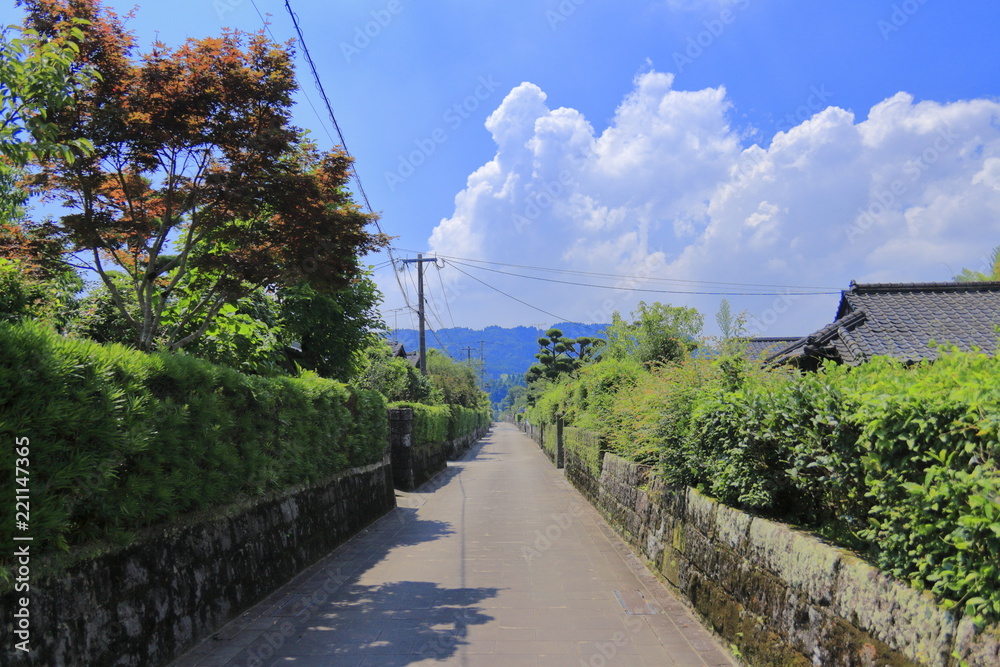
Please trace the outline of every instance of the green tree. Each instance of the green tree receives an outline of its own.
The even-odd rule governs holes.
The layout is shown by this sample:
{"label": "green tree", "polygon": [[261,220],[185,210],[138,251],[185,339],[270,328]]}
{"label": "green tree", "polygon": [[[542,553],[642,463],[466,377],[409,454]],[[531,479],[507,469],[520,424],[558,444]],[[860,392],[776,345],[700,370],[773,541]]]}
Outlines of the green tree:
{"label": "green tree", "polygon": [[1000,281],[1000,246],[996,246],[993,250],[989,259],[990,269],[990,274],[963,268],[962,272],[953,278],[958,282],[981,282]]}
{"label": "green tree", "polygon": [[[90,289],[80,300],[70,317],[67,329],[70,334],[85,337],[102,344],[113,343],[128,345],[134,340],[133,332],[130,322],[123,316],[115,304],[107,287],[102,283],[90,284]],[[127,288],[128,277],[122,272],[109,272],[109,278],[124,292]],[[129,304],[133,316],[138,316],[138,304]]]}
{"label": "green tree", "polygon": [[376,344],[382,344],[381,335],[386,328],[378,312],[381,295],[369,270],[360,272],[362,277],[347,287],[329,294],[322,293],[305,283],[290,286],[279,291],[281,317],[289,336],[300,343],[302,355],[297,361],[300,366],[314,371],[323,376],[347,382],[365,368],[365,350]]}
{"label": "green tree", "polygon": [[392,356],[391,348],[384,340],[380,340],[365,349],[360,369],[351,383],[363,389],[370,389],[380,392],[390,402],[406,402],[433,403],[434,388],[429,378],[422,375],[408,360]]}
{"label": "green tree", "polygon": [[[219,314],[256,290],[307,283],[320,292],[334,292],[358,278],[357,256],[388,243],[386,237],[365,230],[375,216],[361,212],[346,189],[351,159],[340,149],[322,152],[290,121],[295,81],[290,50],[258,34],[225,31],[221,37],[188,41],[176,49],[157,42],[147,54],[136,56],[133,39],[119,19],[96,0],[24,0],[30,26],[46,37],[59,39],[76,18],[88,20],[80,47],[81,59],[101,71],[101,84],[76,94],[73,109],[52,115],[60,137],[87,136],[94,140],[94,154],[70,161],[61,157],[42,163],[41,191],[74,211],[60,219],[61,231],[105,284],[121,314],[134,327],[136,347],[178,349],[208,333]],[[117,270],[129,276],[127,296],[108,275]],[[129,312],[132,298],[139,307],[139,318]]]}
{"label": "green tree", "polygon": [[572,375],[584,364],[593,359],[605,341],[600,339],[583,336],[576,338],[565,337],[560,329],[550,328],[543,337],[538,338],[539,352],[534,355],[539,362],[530,367],[525,377],[529,384],[544,378],[551,381],[561,377]]}
{"label": "green tree", "polygon": [[57,156],[71,163],[78,154],[88,154],[94,149],[90,139],[63,135],[52,117],[59,111],[72,105],[77,92],[92,85],[98,77],[95,69],[80,62],[80,42],[84,39],[83,21],[75,20],[57,35],[42,35],[36,30],[9,26],[0,31],[0,154],[15,166],[22,167],[33,161],[44,160]]}
{"label": "green tree", "polygon": [[433,386],[440,392],[442,401],[446,404],[455,404],[470,408],[486,407],[489,403],[488,397],[480,387],[479,379],[475,370],[471,365],[453,360],[437,349],[429,349],[427,356],[427,373]]}
{"label": "green tree", "polygon": [[[54,115],[72,105],[74,95],[97,81],[96,70],[79,62],[79,42],[83,39],[82,23],[70,23],[58,38],[44,37],[34,30],[11,26],[0,31],[0,257],[12,263],[24,275],[16,288],[13,277],[5,270],[6,293],[3,308],[9,316],[16,312],[58,323],[53,306],[66,306],[71,295],[80,288],[80,280],[60,259],[64,244],[50,224],[30,224],[26,219],[27,190],[24,186],[29,163],[58,156],[69,162],[92,151],[92,143],[86,138],[61,135],[53,121]],[[19,311],[15,302],[28,294],[31,308]]]}
{"label": "green tree", "polygon": [[682,359],[697,347],[696,338],[702,333],[703,317],[695,308],[673,306],[656,302],[650,305],[640,301],[637,310],[632,312],[629,320],[625,320],[617,311],[613,313],[611,324],[605,333],[608,342],[601,352],[601,356],[618,360],[632,358],[646,364]]}

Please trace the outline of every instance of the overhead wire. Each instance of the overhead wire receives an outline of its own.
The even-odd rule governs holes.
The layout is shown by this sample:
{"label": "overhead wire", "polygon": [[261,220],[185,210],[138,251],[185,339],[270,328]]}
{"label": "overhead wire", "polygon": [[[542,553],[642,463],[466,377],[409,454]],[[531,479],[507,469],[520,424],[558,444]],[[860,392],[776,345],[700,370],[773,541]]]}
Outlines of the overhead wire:
{"label": "overhead wire", "polygon": [[[425,328],[430,331],[446,356],[453,358],[444,344],[439,339],[435,330],[428,323],[427,311],[425,309]],[[419,293],[419,289],[414,283],[414,278],[411,272],[407,272],[409,277],[410,283],[414,290]],[[412,308],[408,308],[411,312],[411,327],[416,328],[412,322],[413,309]],[[441,320],[437,317],[435,312],[431,310],[431,314],[435,316],[435,317],[441,325]],[[425,299],[425,303],[430,310],[430,302]],[[409,266],[408,264],[404,264],[404,266]],[[420,270],[419,265],[417,270]]]}
{"label": "overhead wire", "polygon": [[[332,143],[336,141],[313,102],[305,89],[301,87],[301,91],[308,105],[309,105],[323,130]],[[273,42],[278,43],[278,41],[270,27],[270,24],[258,7],[255,0],[251,0],[251,4],[258,15],[271,38]]]}
{"label": "overhead wire", "polygon": [[[838,288],[831,287],[805,286],[715,281],[705,281],[690,279],[671,278],[583,271],[571,269],[515,264],[437,254],[433,255],[445,260],[453,260],[475,265],[486,264],[511,268],[594,277],[671,284],[675,283],[697,285],[710,285],[727,286],[743,288],[763,288],[797,290],[815,290],[824,294],[841,292]],[[418,252],[408,250],[406,252]]]}
{"label": "overhead wire", "polygon": [[[330,102],[306,43],[298,18],[291,6],[290,0],[285,0],[285,7],[292,20],[295,30],[302,48],[302,52],[313,76],[315,85],[324,103],[327,112],[339,139],[341,147],[344,153],[350,160],[349,169],[365,205],[366,210],[370,214],[378,232],[384,236],[384,232],[378,219],[375,215],[356,168],[353,157],[349,150],[343,133],[337,121]],[[412,308],[408,294],[399,275],[398,261],[394,255],[392,245],[387,245],[386,250],[393,267],[396,280],[407,307]]]}
{"label": "overhead wire", "polygon": [[453,266],[457,264],[471,268],[544,282],[592,288],[637,292],[669,294],[711,295],[716,296],[780,296],[786,294],[792,294],[805,296],[839,294],[840,290],[835,291],[765,292],[754,291],[750,292],[687,290],[674,290],[631,287],[624,285],[601,285],[529,275],[474,265],[469,263],[452,259],[448,260]]}
{"label": "overhead wire", "polygon": [[[451,266],[461,273],[491,289],[509,298],[533,309],[555,318],[556,321],[565,322],[570,322],[570,320],[561,316],[533,305],[498,288],[468,273],[452,263]],[[597,331],[598,327],[591,327],[593,330]]]}
{"label": "overhead wire", "polygon": [[441,270],[444,266],[439,266],[435,260],[435,267],[439,279],[439,283],[441,287],[442,293],[447,309],[451,323],[453,328],[455,328],[455,323],[449,300],[447,296],[447,291],[443,282],[443,278],[441,276]]}

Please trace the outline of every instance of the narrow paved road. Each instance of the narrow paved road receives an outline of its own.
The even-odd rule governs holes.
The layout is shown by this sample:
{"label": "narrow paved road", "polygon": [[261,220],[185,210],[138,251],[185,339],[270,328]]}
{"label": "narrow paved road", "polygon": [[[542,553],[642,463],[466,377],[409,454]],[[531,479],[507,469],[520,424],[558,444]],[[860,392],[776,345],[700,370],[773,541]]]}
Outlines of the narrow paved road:
{"label": "narrow paved road", "polygon": [[504,423],[417,493],[397,493],[399,508],[301,574],[275,594],[175,662],[174,667],[213,667],[226,665],[377,666],[431,665],[496,666],[648,667],[736,665],[730,656],[677,599],[660,585],[528,437]]}

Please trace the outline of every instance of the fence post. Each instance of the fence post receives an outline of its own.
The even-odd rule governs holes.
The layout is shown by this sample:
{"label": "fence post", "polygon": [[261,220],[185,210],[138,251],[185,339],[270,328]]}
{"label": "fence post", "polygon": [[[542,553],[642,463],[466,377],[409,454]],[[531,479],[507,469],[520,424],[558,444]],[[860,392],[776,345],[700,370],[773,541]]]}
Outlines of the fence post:
{"label": "fence post", "polygon": [[555,463],[558,470],[564,468],[564,435],[563,437],[564,421],[563,416],[559,415],[557,419],[556,428],[556,446]]}

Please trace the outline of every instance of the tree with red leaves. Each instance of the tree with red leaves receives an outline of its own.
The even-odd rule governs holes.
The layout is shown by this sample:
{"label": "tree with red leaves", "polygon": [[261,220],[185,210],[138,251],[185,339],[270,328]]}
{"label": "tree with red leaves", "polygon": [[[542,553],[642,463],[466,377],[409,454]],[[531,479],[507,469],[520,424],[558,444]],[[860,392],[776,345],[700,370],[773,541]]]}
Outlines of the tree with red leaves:
{"label": "tree with red leaves", "polygon": [[[55,113],[52,120],[65,135],[91,139],[95,151],[72,162],[56,157],[42,162],[37,183],[44,196],[73,209],[58,223],[75,258],[85,257],[83,266],[98,273],[118,308],[136,331],[135,344],[142,349],[164,348],[175,350],[203,335],[223,307],[262,287],[278,287],[305,282],[322,293],[346,287],[359,277],[357,256],[386,245],[387,237],[366,230],[375,218],[354,204],[347,189],[351,159],[339,149],[321,153],[290,120],[294,79],[291,45],[274,44],[261,33],[224,32],[221,37],[189,40],[176,49],[157,42],[148,53],[136,57],[134,39],[117,16],[95,0],[21,0],[27,12],[26,25],[42,34],[56,35],[85,19],[79,56],[101,74],[99,82],[78,94],[74,105]],[[127,274],[127,292],[109,274],[117,270]]]}

